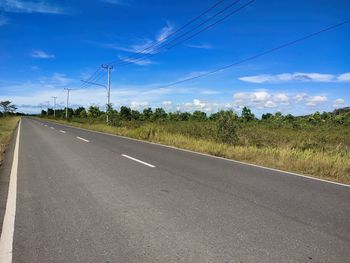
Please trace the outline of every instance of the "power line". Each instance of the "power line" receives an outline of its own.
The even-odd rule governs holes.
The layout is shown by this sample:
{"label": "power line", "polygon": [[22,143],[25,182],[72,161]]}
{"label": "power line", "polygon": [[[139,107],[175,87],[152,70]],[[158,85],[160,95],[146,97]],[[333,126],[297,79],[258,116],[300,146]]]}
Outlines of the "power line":
{"label": "power line", "polygon": [[[191,39],[201,33],[211,28],[221,22],[225,20],[236,13],[240,11],[246,7],[252,4],[256,0],[252,0],[250,1],[238,8],[234,10],[225,16],[214,23],[209,25],[192,35],[187,38],[184,39],[179,42],[176,43],[168,48],[166,49],[168,50],[190,39]],[[166,46],[168,46],[169,43],[165,45]]]}
{"label": "power line", "polygon": [[98,73],[101,69],[100,66],[99,69],[98,67],[96,71],[93,71],[95,72],[91,75],[90,76],[86,81],[91,81]]}
{"label": "power line", "polygon": [[[165,36],[162,40],[163,42],[165,41],[193,23],[223,3],[226,0],[220,0],[203,12],[194,18],[192,19],[176,30],[172,32]],[[144,51],[152,50],[155,46],[159,45],[159,44],[158,40],[157,42],[150,45],[139,51],[134,54],[134,56],[130,56],[127,58],[131,59],[136,56],[138,55],[142,55],[146,52]],[[112,64],[116,63],[116,59],[115,61],[110,62],[110,64]],[[241,0],[237,0],[239,1]]]}
{"label": "power line", "polygon": [[[214,9],[218,6],[222,4],[225,0],[219,0],[206,10],[197,16],[192,19],[182,26],[173,32],[172,32],[165,36],[162,40],[164,41],[171,37],[182,30],[196,21]],[[98,74],[98,71],[102,69],[100,67],[84,82],[86,83],[82,84],[81,88],[85,88],[91,86],[87,83],[92,82],[96,82],[97,80],[93,79],[94,75]],[[156,42],[146,47],[140,51],[139,51],[133,56],[141,55],[146,51],[152,48],[160,43]],[[118,61],[113,61],[109,63],[107,64],[113,64],[117,62]],[[102,77],[98,76],[98,81]],[[132,58],[132,56],[131,56],[127,58]],[[102,71],[101,70],[100,75]]]}
{"label": "power line", "polygon": [[[195,31],[212,20],[219,16],[223,14],[230,9],[240,1],[241,0],[236,0],[231,3],[212,16],[208,18],[195,27],[183,33],[170,41],[171,42],[165,43],[158,43],[156,48],[152,51],[157,51],[162,49],[170,44],[175,42],[185,36]],[[209,29],[215,25],[225,20],[234,14],[238,12],[247,6],[253,3],[256,0],[252,0],[240,7],[234,10],[217,21],[207,26],[184,40],[181,40],[177,43],[176,43],[170,47],[174,47],[180,44]],[[142,56],[136,59],[135,59],[131,62],[126,61],[122,62],[119,62],[118,66],[122,66],[152,57],[160,53],[161,52],[156,52],[158,53],[146,54],[142,54]],[[165,50],[169,50],[170,48],[169,48]]]}
{"label": "power line", "polygon": [[[126,57],[131,61],[126,62],[126,61],[115,64],[116,60],[112,65],[127,65],[138,61],[143,60],[148,57],[152,57],[160,53],[160,52],[150,54],[150,53],[145,54],[144,51],[151,49],[152,51],[157,51],[162,49],[170,44],[196,30],[218,16],[224,13],[238,3],[240,0],[234,1],[227,6],[222,9],[218,12],[202,22],[198,25],[190,30],[183,33],[179,36],[172,40],[168,44],[163,41],[168,39],[188,26],[196,21],[203,16],[211,11],[224,2],[224,0],[220,0],[208,9],[175,31],[171,33],[164,37],[161,43],[157,42],[151,45],[140,51],[133,56]],[[256,0],[252,0],[247,3],[215,22],[185,39],[176,43],[168,48],[166,49],[168,50],[188,40],[210,28],[226,19],[254,2]],[[103,72],[97,73],[99,69],[97,69],[94,74],[87,80],[83,83],[81,88],[86,88],[90,86],[92,82],[96,82],[102,78]],[[141,55],[141,57],[137,58],[137,55]],[[95,78],[93,76],[96,74]],[[153,48],[157,48],[154,50],[153,49]],[[135,57],[135,59],[132,58]]]}
{"label": "power line", "polygon": [[97,72],[99,71],[100,72],[94,75],[96,76],[92,77],[88,78],[90,79],[85,80],[81,87],[79,88],[86,88],[90,87],[92,82],[96,82],[100,80],[103,77],[104,73],[104,72],[100,66],[99,69],[95,72]]}
{"label": "power line", "polygon": [[307,35],[292,41],[283,44],[267,50],[252,56],[246,58],[225,66],[219,68],[199,75],[178,81],[160,87],[164,88],[177,85],[185,82],[211,75],[215,73],[238,65],[247,62],[274,52],[293,45],[308,39],[316,36],[323,33],[334,29],[342,26],[346,24],[350,23],[350,19],[341,22],[322,29],[316,32]]}

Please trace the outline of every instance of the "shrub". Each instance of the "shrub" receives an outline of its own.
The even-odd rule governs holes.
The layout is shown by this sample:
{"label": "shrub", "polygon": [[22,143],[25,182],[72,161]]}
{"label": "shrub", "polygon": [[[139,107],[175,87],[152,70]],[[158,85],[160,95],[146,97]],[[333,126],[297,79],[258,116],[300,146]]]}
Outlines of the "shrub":
{"label": "shrub", "polygon": [[236,142],[237,140],[237,135],[236,131],[237,125],[236,127],[237,115],[231,110],[227,111],[220,111],[217,115],[217,122],[216,120],[217,126],[217,140],[224,143],[232,144]]}

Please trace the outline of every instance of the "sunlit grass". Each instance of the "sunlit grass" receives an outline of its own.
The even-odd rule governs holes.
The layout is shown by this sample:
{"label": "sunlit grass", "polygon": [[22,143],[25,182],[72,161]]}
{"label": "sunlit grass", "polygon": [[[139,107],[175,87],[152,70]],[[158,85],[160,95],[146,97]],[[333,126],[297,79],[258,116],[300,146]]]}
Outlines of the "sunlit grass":
{"label": "sunlit grass", "polygon": [[1,163],[4,157],[4,154],[6,147],[10,140],[13,132],[16,126],[18,121],[19,121],[19,117],[1,117],[0,120],[0,163]]}

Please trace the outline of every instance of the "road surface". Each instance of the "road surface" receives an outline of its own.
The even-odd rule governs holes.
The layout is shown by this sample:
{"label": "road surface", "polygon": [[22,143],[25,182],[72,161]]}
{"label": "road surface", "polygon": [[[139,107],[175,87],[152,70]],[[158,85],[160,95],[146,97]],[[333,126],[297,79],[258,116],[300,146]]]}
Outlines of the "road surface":
{"label": "road surface", "polygon": [[350,187],[343,186],[276,171],[124,138],[96,133],[38,120],[22,118],[19,140],[16,208],[13,241],[12,262],[224,262],[350,262]]}

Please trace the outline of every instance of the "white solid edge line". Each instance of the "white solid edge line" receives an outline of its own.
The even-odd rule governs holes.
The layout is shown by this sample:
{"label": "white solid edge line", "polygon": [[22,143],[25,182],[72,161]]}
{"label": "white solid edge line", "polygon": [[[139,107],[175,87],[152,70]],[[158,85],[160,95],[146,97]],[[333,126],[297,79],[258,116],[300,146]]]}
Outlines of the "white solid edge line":
{"label": "white solid edge line", "polygon": [[273,168],[262,166],[244,162],[226,158],[212,155],[204,153],[197,152],[185,149],[180,148],[173,146],[156,143],[142,140],[128,137],[119,135],[111,134],[103,132],[91,130],[83,128],[71,126],[59,123],[56,124],[58,124],[66,127],[78,129],[86,131],[112,136],[126,139],[140,142],[150,144],[156,145],[168,148],[191,153],[205,156],[209,157],[223,160],[227,161],[255,167],[264,169],[278,172],[290,175],[292,175],[304,178],[318,181],[336,185],[350,188],[350,185],[331,181],[329,180],[322,179],[315,177],[309,176],[291,172],[281,170]]}
{"label": "white solid edge line", "polygon": [[67,133],[65,131],[61,130],[58,132],[65,133]]}
{"label": "white solid edge line", "polygon": [[56,129],[54,127],[50,127],[52,129]]}
{"label": "white solid edge line", "polygon": [[140,160],[132,157],[125,154],[122,154],[122,156],[132,160],[140,163],[152,168],[153,168],[157,167],[153,165]]}
{"label": "white solid edge line", "polygon": [[49,125],[46,124],[43,126],[47,127]]}
{"label": "white solid edge line", "polygon": [[2,229],[0,243],[0,263],[12,263],[13,243],[13,239],[15,223],[16,206],[17,188],[17,174],[18,166],[19,144],[21,121],[19,123],[16,141],[11,171],[8,192],[5,214],[4,216]]}
{"label": "white solid edge line", "polygon": [[83,141],[87,142],[91,142],[88,140],[77,136],[76,138]]}

